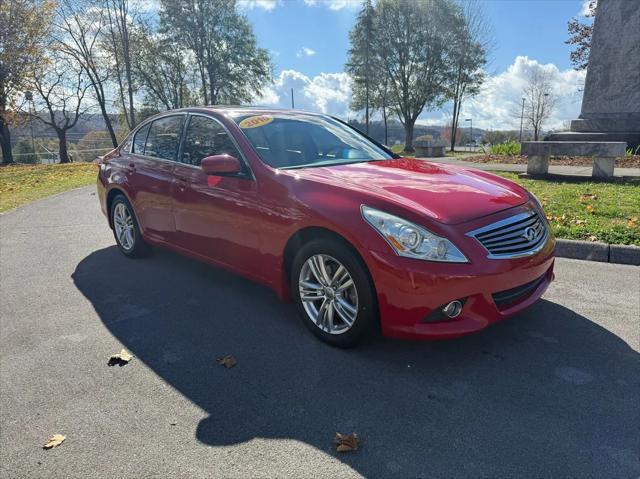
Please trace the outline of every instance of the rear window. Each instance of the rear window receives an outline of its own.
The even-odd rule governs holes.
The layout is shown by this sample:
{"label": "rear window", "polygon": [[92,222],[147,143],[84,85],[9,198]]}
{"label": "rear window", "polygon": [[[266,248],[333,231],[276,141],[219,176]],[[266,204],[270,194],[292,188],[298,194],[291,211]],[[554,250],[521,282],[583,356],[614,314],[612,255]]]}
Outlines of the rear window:
{"label": "rear window", "polygon": [[176,161],[184,117],[184,115],[174,116],[165,117],[155,120],[151,125],[145,144],[144,155],[163,159],[167,160]]}

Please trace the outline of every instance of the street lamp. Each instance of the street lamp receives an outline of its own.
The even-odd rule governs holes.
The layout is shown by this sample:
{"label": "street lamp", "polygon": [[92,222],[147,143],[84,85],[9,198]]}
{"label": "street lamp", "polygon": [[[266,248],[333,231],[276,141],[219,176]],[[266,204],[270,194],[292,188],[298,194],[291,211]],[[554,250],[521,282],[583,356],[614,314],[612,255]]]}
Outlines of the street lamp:
{"label": "street lamp", "polygon": [[524,112],[525,99],[523,96],[522,101],[521,119],[520,128],[519,139],[519,143],[523,142],[522,141],[523,122]]}
{"label": "street lamp", "polygon": [[33,103],[33,95],[31,91],[27,91],[23,93],[29,105],[29,118],[31,138],[31,143],[34,160],[37,164],[37,155],[35,145],[33,127],[33,115],[32,110],[35,111]]}
{"label": "street lamp", "polygon": [[[465,118],[465,122],[470,122],[470,137],[472,145],[474,145],[473,140],[473,134],[472,119],[470,118],[466,119]],[[474,149],[474,150],[476,149],[472,146]]]}

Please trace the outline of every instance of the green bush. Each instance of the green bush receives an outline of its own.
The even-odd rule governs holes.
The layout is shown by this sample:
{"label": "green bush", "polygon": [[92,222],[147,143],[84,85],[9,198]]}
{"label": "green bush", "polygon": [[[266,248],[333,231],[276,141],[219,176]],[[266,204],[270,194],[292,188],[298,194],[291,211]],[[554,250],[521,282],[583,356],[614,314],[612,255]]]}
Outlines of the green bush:
{"label": "green bush", "polygon": [[511,140],[498,144],[492,145],[490,151],[492,154],[505,155],[520,155],[521,151],[521,144],[516,141]]}
{"label": "green bush", "polygon": [[635,155],[640,155],[640,144],[639,146],[635,148],[635,150],[631,148],[626,149],[625,154],[625,158],[629,158]]}

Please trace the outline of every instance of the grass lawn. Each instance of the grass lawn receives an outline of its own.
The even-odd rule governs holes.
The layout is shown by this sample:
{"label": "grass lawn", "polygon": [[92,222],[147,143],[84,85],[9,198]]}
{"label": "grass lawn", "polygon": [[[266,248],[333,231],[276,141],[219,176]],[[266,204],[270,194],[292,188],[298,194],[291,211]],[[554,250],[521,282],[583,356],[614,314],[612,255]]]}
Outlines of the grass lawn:
{"label": "grass lawn", "polygon": [[72,164],[36,165],[13,165],[0,167],[0,213],[41,198],[71,189],[95,183],[98,171],[95,163],[73,163]]}
{"label": "grass lawn", "polygon": [[587,182],[569,182],[553,180],[521,179],[514,173],[497,173],[520,184],[538,197],[542,203],[555,235],[559,238],[598,241],[609,243],[640,245],[640,183],[636,182],[623,184],[617,183]]}

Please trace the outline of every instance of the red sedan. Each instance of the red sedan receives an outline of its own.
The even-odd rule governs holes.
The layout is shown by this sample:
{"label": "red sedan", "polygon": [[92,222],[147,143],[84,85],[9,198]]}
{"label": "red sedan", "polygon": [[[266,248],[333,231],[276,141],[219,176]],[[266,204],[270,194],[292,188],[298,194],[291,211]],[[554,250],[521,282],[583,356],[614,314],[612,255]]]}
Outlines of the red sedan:
{"label": "red sedan", "polygon": [[295,111],[232,107],[200,107],[167,112],[147,120],[101,162],[98,183],[99,198],[121,252],[130,257],[144,256],[152,245],[162,246],[256,280],[274,289],[282,300],[294,300],[306,325],[325,342],[340,346],[353,345],[378,325],[386,336],[421,339],[449,338],[473,332],[527,308],[541,296],[553,278],[554,240],[539,202],[523,188],[503,178],[480,171],[400,157],[343,122],[327,116]]}

